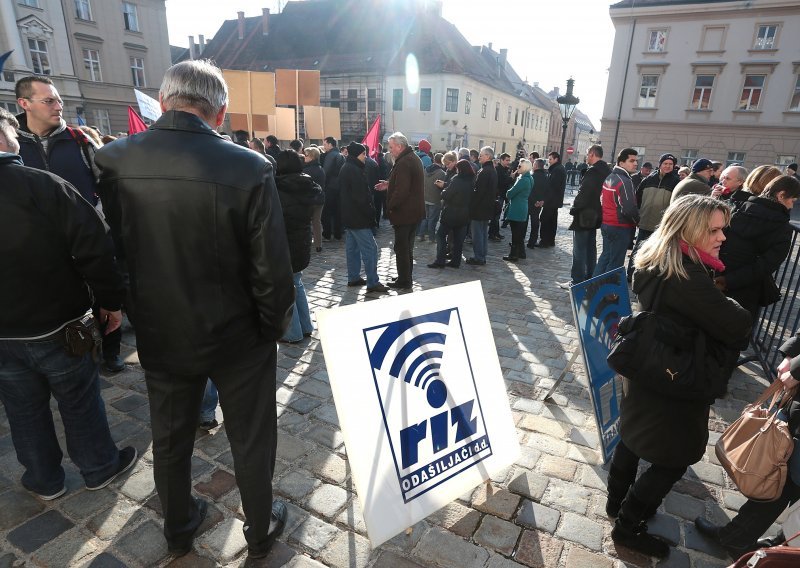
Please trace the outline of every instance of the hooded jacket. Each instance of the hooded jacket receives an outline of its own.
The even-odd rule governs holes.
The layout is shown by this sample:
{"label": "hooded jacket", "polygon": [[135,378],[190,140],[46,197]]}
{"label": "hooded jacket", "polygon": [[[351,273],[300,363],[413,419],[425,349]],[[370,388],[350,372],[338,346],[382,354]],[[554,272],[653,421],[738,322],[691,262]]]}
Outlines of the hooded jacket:
{"label": "hooded jacket", "polygon": [[435,185],[435,181],[440,180],[445,181],[446,174],[441,166],[435,163],[425,168],[424,189],[424,199],[426,204],[438,204],[441,200],[441,189]]}
{"label": "hooded jacket", "polygon": [[569,211],[573,218],[568,230],[595,230],[601,227],[603,219],[603,212],[601,202],[601,196],[604,182],[611,172],[607,163],[602,160],[598,160],[591,166],[587,168],[582,178],[579,190]]}
{"label": "hooded jacket", "polygon": [[366,164],[361,162],[358,158],[348,156],[340,171],[339,178],[343,225],[347,228],[354,229],[369,229],[376,225],[374,201],[366,179]]}
{"label": "hooded jacket", "polygon": [[309,175],[302,173],[292,173],[285,175],[278,175],[275,179],[282,210],[288,243],[293,273],[300,272],[306,268],[310,261],[311,235],[311,218],[314,205],[324,202],[324,194],[321,188]]}
{"label": "hooded jacket", "polygon": [[603,184],[601,200],[602,206],[602,224],[619,227],[634,228],[639,220],[639,213],[636,203],[635,192],[631,178],[627,171],[619,166],[615,166]]}
{"label": "hooded jacket", "polygon": [[671,201],[674,201],[684,195],[695,194],[711,196],[712,190],[707,181],[695,173],[692,173],[676,185],[672,192]]}
{"label": "hooded jacket", "polygon": [[660,223],[664,213],[671,202],[672,192],[680,180],[674,172],[661,176],[659,170],[656,170],[643,180],[636,191],[637,201],[640,205],[640,216],[639,227],[647,231],[653,232]]}

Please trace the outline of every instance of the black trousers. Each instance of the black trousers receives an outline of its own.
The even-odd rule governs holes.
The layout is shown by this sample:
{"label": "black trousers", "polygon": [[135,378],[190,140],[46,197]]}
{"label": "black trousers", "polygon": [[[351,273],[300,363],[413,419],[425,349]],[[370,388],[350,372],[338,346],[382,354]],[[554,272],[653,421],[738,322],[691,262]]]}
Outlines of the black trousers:
{"label": "black trousers", "polygon": [[526,258],[525,241],[525,235],[527,231],[527,221],[508,221],[511,228],[512,237],[510,255],[517,258]]}
{"label": "black trousers", "polygon": [[648,507],[649,514],[655,513],[655,511],[677,481],[681,479],[689,466],[669,467],[652,464],[640,477],[636,478],[640,458],[633,452],[620,440],[616,446],[609,471],[608,485],[609,493],[609,500],[621,502],[631,487],[637,499]]}
{"label": "black trousers", "polygon": [[558,208],[545,205],[542,209],[540,216],[540,239],[543,244],[548,245],[554,245],[557,231]]}
{"label": "black trousers", "polygon": [[211,378],[218,389],[220,402],[225,418],[225,426],[233,457],[236,480],[239,488],[246,520],[244,535],[252,553],[264,552],[271,518],[272,484],[277,443],[276,388],[276,343],[267,342],[257,358],[249,358],[250,364],[213,369],[199,375],[184,375],[144,370],[150,403],[153,446],[154,477],[164,516],[164,534],[169,543],[180,544],[196,530],[200,522],[196,506],[191,495],[191,460],[201,403],[207,379]]}
{"label": "black trousers", "polygon": [[409,225],[393,225],[395,237],[394,249],[396,256],[397,282],[410,285],[412,282],[414,241],[417,227],[417,223]]}
{"label": "black trousers", "polygon": [[539,237],[540,227],[540,216],[542,207],[537,207],[533,205],[529,205],[530,233],[528,240],[528,245],[535,245]]}
{"label": "black trousers", "polygon": [[322,224],[322,233],[324,238],[328,239],[332,236],[337,239],[342,239],[342,224],[341,215],[340,192],[339,188],[326,190],[325,195],[325,202],[323,207],[321,220]]}
{"label": "black trousers", "polygon": [[386,191],[373,191],[373,201],[375,212],[375,217],[376,225],[380,225],[381,217],[386,218],[385,213]]}

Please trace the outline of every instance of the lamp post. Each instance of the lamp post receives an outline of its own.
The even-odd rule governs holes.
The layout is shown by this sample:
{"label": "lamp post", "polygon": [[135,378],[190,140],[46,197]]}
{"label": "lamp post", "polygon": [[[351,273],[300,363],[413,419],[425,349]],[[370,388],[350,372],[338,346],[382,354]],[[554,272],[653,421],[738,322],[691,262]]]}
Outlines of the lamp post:
{"label": "lamp post", "polygon": [[559,155],[561,156],[561,161],[563,158],[565,139],[569,121],[576,107],[579,103],[580,99],[574,96],[573,93],[574,79],[570,78],[567,82],[567,90],[565,95],[556,98],[559,107],[562,119],[562,135]]}

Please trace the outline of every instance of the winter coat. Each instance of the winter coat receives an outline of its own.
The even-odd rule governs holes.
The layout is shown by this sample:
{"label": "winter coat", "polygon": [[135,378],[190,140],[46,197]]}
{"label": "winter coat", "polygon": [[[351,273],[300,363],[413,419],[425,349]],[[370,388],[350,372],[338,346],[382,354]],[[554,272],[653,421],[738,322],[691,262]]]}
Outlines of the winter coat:
{"label": "winter coat", "polygon": [[569,211],[573,218],[568,230],[595,230],[601,227],[603,219],[603,214],[601,202],[601,197],[604,181],[611,172],[607,163],[603,160],[599,160],[586,169],[581,182],[579,190]]}
{"label": "winter coat", "polygon": [[443,204],[443,209],[441,213],[441,221],[451,228],[462,227],[469,224],[469,206],[473,191],[473,184],[474,176],[458,174],[451,181],[447,188],[441,192]]}
{"label": "winter coat", "polygon": [[664,213],[671,202],[672,192],[680,180],[673,172],[662,177],[657,169],[640,183],[636,191],[636,197],[640,212],[639,228],[653,233],[660,223]]}
{"label": "winter coat", "polygon": [[509,203],[506,214],[508,221],[523,222],[527,221],[528,215],[528,198],[533,188],[534,181],[530,172],[526,172],[518,177],[511,188],[507,192],[505,196]]}
{"label": "winter coat", "polygon": [[566,170],[560,162],[548,168],[548,195],[545,201],[544,207],[549,208],[559,208],[563,206],[566,186]]}
{"label": "winter coat", "polygon": [[800,381],[800,331],[794,336],[796,337],[791,338],[779,347],[780,353],[785,357],[791,358],[790,369],[793,378]]}
{"label": "winter coat", "polygon": [[369,190],[372,191],[377,183],[380,181],[380,169],[376,161],[370,157],[366,156],[364,165],[366,178]]}
{"label": "winter coat", "polygon": [[306,268],[310,261],[311,237],[311,218],[314,205],[325,197],[321,187],[308,175],[303,173],[293,173],[285,175],[278,175],[275,180],[281,205],[289,248],[293,273],[300,272]]}
{"label": "winter coat", "polygon": [[753,314],[757,313],[759,295],[765,279],[770,278],[785,260],[790,250],[793,231],[790,224],[790,213],[782,204],[764,197],[752,196],[732,214],[730,226],[724,229],[726,240],[721,244],[720,257],[726,267],[724,274],[728,296],[734,299]]}
{"label": "winter coat", "polygon": [[475,179],[473,194],[470,203],[470,219],[488,221],[494,217],[497,191],[497,172],[490,162],[487,167],[484,167],[479,170]]}
{"label": "winter coat", "polygon": [[529,210],[534,207],[536,202],[545,201],[549,191],[549,182],[547,172],[543,169],[540,169],[532,171],[533,184],[533,188],[529,196],[528,202],[529,204]]}
{"label": "winter coat", "polygon": [[374,202],[366,178],[366,166],[358,158],[348,157],[340,170],[339,179],[339,186],[341,203],[342,223],[346,228],[355,229],[367,229],[375,226],[375,215]]}
{"label": "winter coat", "polygon": [[[303,172],[311,177],[314,182],[322,188],[324,193],[326,177],[323,169],[318,160],[313,160],[304,164],[303,168]],[[324,204],[324,194],[323,192],[322,201]]]}
{"label": "winter coat", "polygon": [[396,159],[390,174],[387,195],[387,207],[390,223],[394,226],[413,225],[425,218],[424,195],[424,172],[422,163],[411,147],[406,147]]}
{"label": "winter coat", "polygon": [[344,157],[340,153],[338,149],[334,147],[324,154],[324,160],[322,166],[324,171],[326,183],[324,189],[326,193],[329,191],[337,192],[339,188],[339,179],[338,181],[339,172],[345,161]]}
{"label": "winter coat", "polygon": [[[620,436],[625,445],[641,458],[653,464],[674,467],[690,466],[700,460],[704,454],[709,436],[708,421],[711,401],[685,401],[672,399],[650,390],[646,386],[624,379],[623,398],[621,406]],[[715,377],[722,395],[738,358],[738,349],[733,346],[749,335],[752,319],[749,313],[734,301],[726,297],[714,286],[712,270],[684,255],[683,264],[689,279],[669,278],[664,283],[657,312],[682,325],[696,327],[706,334],[707,353],[714,353],[719,363],[719,375]],[[651,271],[636,270],[633,277],[633,290],[638,294],[642,307],[649,310],[655,297],[659,277]]]}
{"label": "winter coat", "polygon": [[692,173],[676,185],[672,192],[671,201],[674,201],[683,195],[696,194],[710,196],[712,192],[712,190],[707,181],[695,173]]}
{"label": "winter coat", "polygon": [[601,197],[603,224],[617,227],[632,228],[639,222],[639,212],[636,204],[635,191],[630,176],[627,171],[616,165],[603,183],[603,189]]}
{"label": "winter coat", "polygon": [[426,204],[438,204],[441,200],[441,189],[435,185],[434,181],[446,179],[446,174],[442,168],[442,167],[436,164],[433,164],[425,169],[424,186],[424,200]]}

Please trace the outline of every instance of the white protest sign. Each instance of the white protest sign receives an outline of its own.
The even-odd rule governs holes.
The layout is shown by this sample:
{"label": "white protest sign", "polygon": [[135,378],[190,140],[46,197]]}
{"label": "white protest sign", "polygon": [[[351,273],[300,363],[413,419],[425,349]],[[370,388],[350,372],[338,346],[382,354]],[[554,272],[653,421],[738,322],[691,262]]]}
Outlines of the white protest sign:
{"label": "white protest sign", "polygon": [[464,494],[517,460],[519,444],[496,351],[480,283],[476,281],[316,312],[325,360],[350,465],[372,547],[377,546]]}
{"label": "white protest sign", "polygon": [[134,90],[141,116],[155,121],[159,119],[162,114],[159,102],[155,99],[136,89]]}

